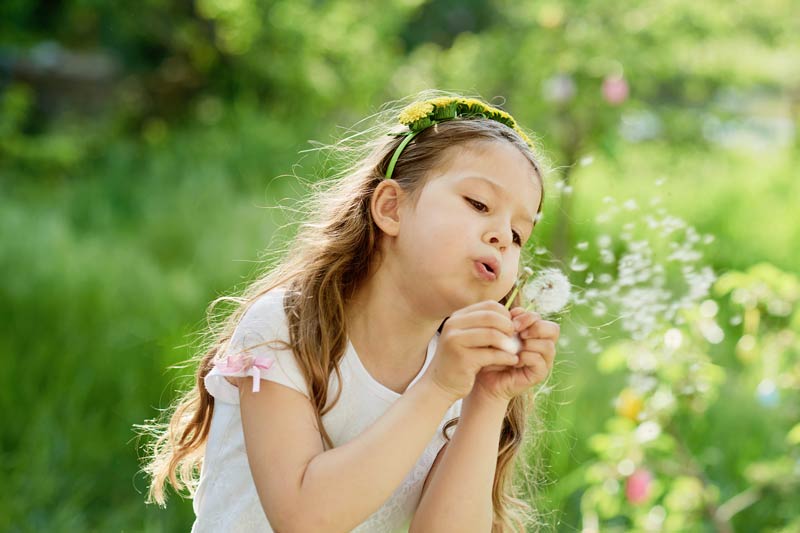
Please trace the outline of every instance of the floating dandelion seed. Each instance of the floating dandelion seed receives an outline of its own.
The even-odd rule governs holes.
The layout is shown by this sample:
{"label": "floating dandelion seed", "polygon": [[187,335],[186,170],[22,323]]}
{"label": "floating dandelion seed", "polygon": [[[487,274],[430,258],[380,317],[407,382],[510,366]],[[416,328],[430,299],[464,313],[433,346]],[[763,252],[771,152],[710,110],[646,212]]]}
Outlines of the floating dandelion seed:
{"label": "floating dandelion seed", "polygon": [[628,199],[623,205],[624,208],[628,210],[634,210],[638,209],[638,205],[636,201],[633,199]]}
{"label": "floating dandelion seed", "polygon": [[570,265],[570,269],[578,272],[586,270],[589,266],[588,263],[582,263],[577,256],[572,258]]}

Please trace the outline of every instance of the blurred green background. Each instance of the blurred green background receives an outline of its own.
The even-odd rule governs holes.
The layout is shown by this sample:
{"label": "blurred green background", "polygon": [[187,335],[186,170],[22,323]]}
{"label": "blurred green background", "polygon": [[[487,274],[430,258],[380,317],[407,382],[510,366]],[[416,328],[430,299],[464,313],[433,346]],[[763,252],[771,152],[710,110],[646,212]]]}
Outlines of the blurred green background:
{"label": "blurred green background", "polygon": [[[6,0],[0,4],[0,259],[1,449],[0,531],[188,531],[193,520],[191,502],[173,495],[166,509],[145,505],[146,478],[138,471],[142,444],[131,427],[157,415],[186,385],[191,369],[167,369],[193,355],[210,300],[240,288],[255,275],[267,250],[291,236],[291,213],[263,208],[298,201],[306,192],[291,173],[312,180],[325,173],[325,162],[300,152],[313,140],[327,143],[384,103],[431,87],[477,94],[506,109],[536,136],[552,165],[542,223],[531,247],[565,270],[585,297],[562,322],[564,342],[544,415],[547,429],[530,457],[545,464],[547,480],[536,499],[549,531],[800,531],[800,282],[800,173],[800,11],[792,0],[692,0],[515,2],[504,0],[356,2],[222,0],[117,2]],[[644,336],[634,339],[621,316],[627,259],[637,237],[656,251],[642,271],[659,273],[660,264],[684,282],[705,267],[719,276],[709,291],[679,301],[680,285],[666,283],[681,309],[673,314],[636,299],[633,307],[654,317]],[[703,252],[677,265],[667,252],[697,238],[708,234]],[[592,293],[594,273],[606,272],[606,290]],[[684,221],[680,235],[662,230],[676,220]]]}

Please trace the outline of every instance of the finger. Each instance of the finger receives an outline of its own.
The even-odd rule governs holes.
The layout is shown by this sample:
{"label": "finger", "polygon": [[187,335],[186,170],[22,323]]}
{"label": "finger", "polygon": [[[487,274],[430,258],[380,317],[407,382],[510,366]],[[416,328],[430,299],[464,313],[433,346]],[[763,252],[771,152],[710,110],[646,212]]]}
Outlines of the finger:
{"label": "finger", "polygon": [[503,305],[496,301],[492,300],[484,300],[465,307],[454,312],[451,316],[455,316],[480,310],[486,310],[498,312],[504,316],[509,316],[509,312]]}
{"label": "finger", "polygon": [[524,339],[520,352],[536,353],[541,355],[549,367],[553,367],[552,366],[556,351],[554,342],[548,339]]}
{"label": "finger", "polygon": [[548,361],[541,353],[537,352],[524,351],[519,353],[519,362],[514,366],[521,367],[525,366],[532,367],[540,366],[545,372],[549,372],[552,368],[551,364]]}
{"label": "finger", "polygon": [[492,348],[515,354],[517,345],[515,341],[509,336],[496,329],[490,328],[469,328],[471,329],[461,330],[457,333],[457,342],[462,346],[468,348]]}
{"label": "finger", "polygon": [[529,381],[531,385],[542,381],[546,378],[549,373],[549,370],[541,358],[537,358],[530,363],[532,364],[526,365],[526,369],[530,369],[532,376],[529,377]]}
{"label": "finger", "polygon": [[520,352],[518,363],[513,367],[519,369],[526,368],[533,371],[540,376],[545,376],[551,371],[541,354],[533,352]]}
{"label": "finger", "polygon": [[538,320],[525,330],[519,333],[522,339],[531,338],[536,338],[557,340],[560,335],[560,326],[554,322],[543,320]]}
{"label": "finger", "polygon": [[513,318],[512,322],[514,325],[516,332],[520,332],[525,330],[529,328],[537,321],[541,319],[541,316],[537,313],[532,313],[527,311]]}
{"label": "finger", "polygon": [[510,310],[511,317],[513,318],[521,314],[526,312],[524,308],[519,306],[511,309]]}
{"label": "finger", "polygon": [[450,327],[463,330],[475,328],[493,328],[498,330],[507,335],[511,335],[515,333],[514,327],[511,319],[507,316],[491,310],[477,310],[453,317],[447,322],[451,323]]}
{"label": "finger", "polygon": [[489,348],[483,348],[476,351],[479,356],[482,369],[489,369],[506,370],[510,367],[512,367],[517,364],[519,359],[517,355],[501,350]]}

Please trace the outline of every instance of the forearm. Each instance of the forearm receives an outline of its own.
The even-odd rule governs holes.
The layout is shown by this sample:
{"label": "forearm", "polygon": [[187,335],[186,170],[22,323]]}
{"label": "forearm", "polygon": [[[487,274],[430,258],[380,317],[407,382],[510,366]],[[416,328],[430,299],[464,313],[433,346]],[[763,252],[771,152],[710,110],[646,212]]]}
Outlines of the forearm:
{"label": "forearm", "polygon": [[479,401],[467,396],[463,402],[460,420],[450,443],[415,513],[410,532],[441,532],[450,531],[490,533],[493,521],[492,488],[495,474],[501,431],[507,403]]}
{"label": "forearm", "polygon": [[447,410],[454,403],[435,386],[422,379],[393,404],[382,417],[354,440],[316,456],[309,464],[303,477],[300,500],[306,510],[304,531],[339,532],[350,531],[376,511],[393,493],[417,461],[432,438]]}

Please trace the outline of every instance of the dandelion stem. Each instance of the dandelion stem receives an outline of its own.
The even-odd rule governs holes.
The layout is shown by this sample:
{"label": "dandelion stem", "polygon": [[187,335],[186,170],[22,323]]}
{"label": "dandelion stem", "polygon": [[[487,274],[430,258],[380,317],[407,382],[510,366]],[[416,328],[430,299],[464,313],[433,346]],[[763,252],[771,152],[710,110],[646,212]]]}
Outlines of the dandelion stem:
{"label": "dandelion stem", "polygon": [[505,307],[509,311],[510,307],[520,288],[523,287],[533,273],[532,269],[529,267],[524,267],[522,274],[516,283],[514,289],[509,297],[506,302]]}
{"label": "dandelion stem", "polygon": [[509,297],[506,302],[505,307],[508,311],[509,310],[516,295],[519,290],[521,283],[517,283],[514,288],[514,289]]}

